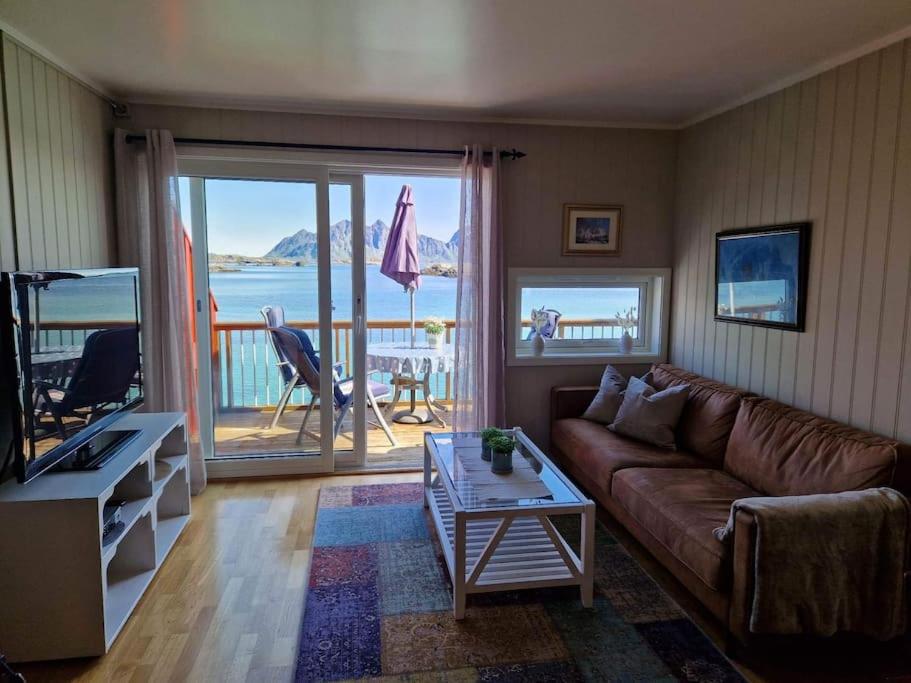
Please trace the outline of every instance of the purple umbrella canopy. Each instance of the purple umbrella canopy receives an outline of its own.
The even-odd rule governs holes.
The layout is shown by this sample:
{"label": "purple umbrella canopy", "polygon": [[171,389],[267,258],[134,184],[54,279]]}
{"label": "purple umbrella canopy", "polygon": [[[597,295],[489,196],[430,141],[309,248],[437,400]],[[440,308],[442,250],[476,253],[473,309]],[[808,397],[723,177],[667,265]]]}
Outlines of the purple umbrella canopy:
{"label": "purple umbrella canopy", "polygon": [[380,272],[403,286],[411,296],[411,343],[413,348],[415,343],[415,323],[414,292],[421,286],[421,274],[418,253],[418,237],[415,214],[412,187],[406,183],[401,189],[384,252]]}
{"label": "purple umbrella canopy", "polygon": [[380,272],[400,284],[408,291],[419,288],[421,283],[419,258],[418,257],[418,238],[414,206],[412,187],[405,183],[400,192],[385,249]]}

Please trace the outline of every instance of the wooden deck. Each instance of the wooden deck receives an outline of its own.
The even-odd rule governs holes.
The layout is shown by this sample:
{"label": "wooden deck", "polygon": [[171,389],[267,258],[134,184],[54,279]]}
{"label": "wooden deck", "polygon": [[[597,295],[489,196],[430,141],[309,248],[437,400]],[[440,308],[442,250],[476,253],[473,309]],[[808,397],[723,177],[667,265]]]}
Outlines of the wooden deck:
{"label": "wooden deck", "polygon": [[[260,454],[314,452],[319,450],[318,441],[305,436],[300,446],[295,443],[297,434],[305,412],[304,408],[286,410],[275,429],[268,429],[274,413],[273,407],[261,410],[245,410],[219,413],[216,417],[215,436],[216,455],[220,457],[245,456]],[[433,423],[418,425],[399,424],[388,420],[399,446],[393,448],[381,428],[368,423],[367,438],[367,465],[371,467],[420,467],[423,462],[423,440],[425,431],[443,432],[452,430]],[[352,449],[352,416],[347,416],[335,448],[340,451]],[[319,409],[313,411],[308,423],[308,430],[319,433]]]}

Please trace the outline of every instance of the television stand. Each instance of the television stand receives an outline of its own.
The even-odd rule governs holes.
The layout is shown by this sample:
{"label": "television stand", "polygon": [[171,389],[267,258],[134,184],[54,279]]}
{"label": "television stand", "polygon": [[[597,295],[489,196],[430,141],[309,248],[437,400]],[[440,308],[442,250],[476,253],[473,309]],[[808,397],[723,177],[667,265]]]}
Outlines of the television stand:
{"label": "television stand", "polygon": [[[117,419],[106,431],[136,431],[133,439],[121,443],[104,467],[92,470],[45,473],[25,485],[11,479],[0,486],[0,639],[5,655],[14,662],[103,655],[108,651],[190,518],[189,464],[184,414],[176,413],[132,413]],[[120,523],[104,535],[104,504],[119,502]]]}

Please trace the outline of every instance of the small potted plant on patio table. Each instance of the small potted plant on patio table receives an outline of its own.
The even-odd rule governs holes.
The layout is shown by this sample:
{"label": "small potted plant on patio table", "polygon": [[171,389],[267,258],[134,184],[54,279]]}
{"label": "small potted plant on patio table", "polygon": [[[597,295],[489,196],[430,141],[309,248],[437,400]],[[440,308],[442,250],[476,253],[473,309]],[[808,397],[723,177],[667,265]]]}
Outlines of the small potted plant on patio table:
{"label": "small potted plant on patio table", "polygon": [[492,452],[491,465],[491,471],[496,474],[507,474],[512,472],[513,468],[512,461],[512,457],[515,445],[513,438],[505,434],[490,439],[490,447]]}
{"label": "small potted plant on patio table", "polygon": [[444,321],[440,318],[436,317],[427,317],[424,322],[424,328],[427,342],[430,347],[436,349],[441,347],[443,342],[443,338],[446,328]]}
{"label": "small potted plant on patio table", "polygon": [[501,429],[490,427],[481,431],[482,447],[482,452],[481,456],[483,461],[491,461],[491,451],[490,442],[491,440],[504,434]]}

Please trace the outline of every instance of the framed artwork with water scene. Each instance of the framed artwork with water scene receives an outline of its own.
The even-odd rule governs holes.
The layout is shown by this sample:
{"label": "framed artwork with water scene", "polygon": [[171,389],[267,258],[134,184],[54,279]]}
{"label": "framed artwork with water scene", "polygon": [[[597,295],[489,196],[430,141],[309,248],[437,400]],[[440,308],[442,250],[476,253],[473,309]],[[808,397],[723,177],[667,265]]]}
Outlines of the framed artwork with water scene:
{"label": "framed artwork with water scene", "polygon": [[810,232],[811,224],[807,222],[723,231],[716,234],[715,301],[715,320],[803,332],[805,324]]}
{"label": "framed artwork with water scene", "polygon": [[621,222],[622,207],[618,205],[564,204],[564,228],[563,255],[616,255],[620,254]]}

